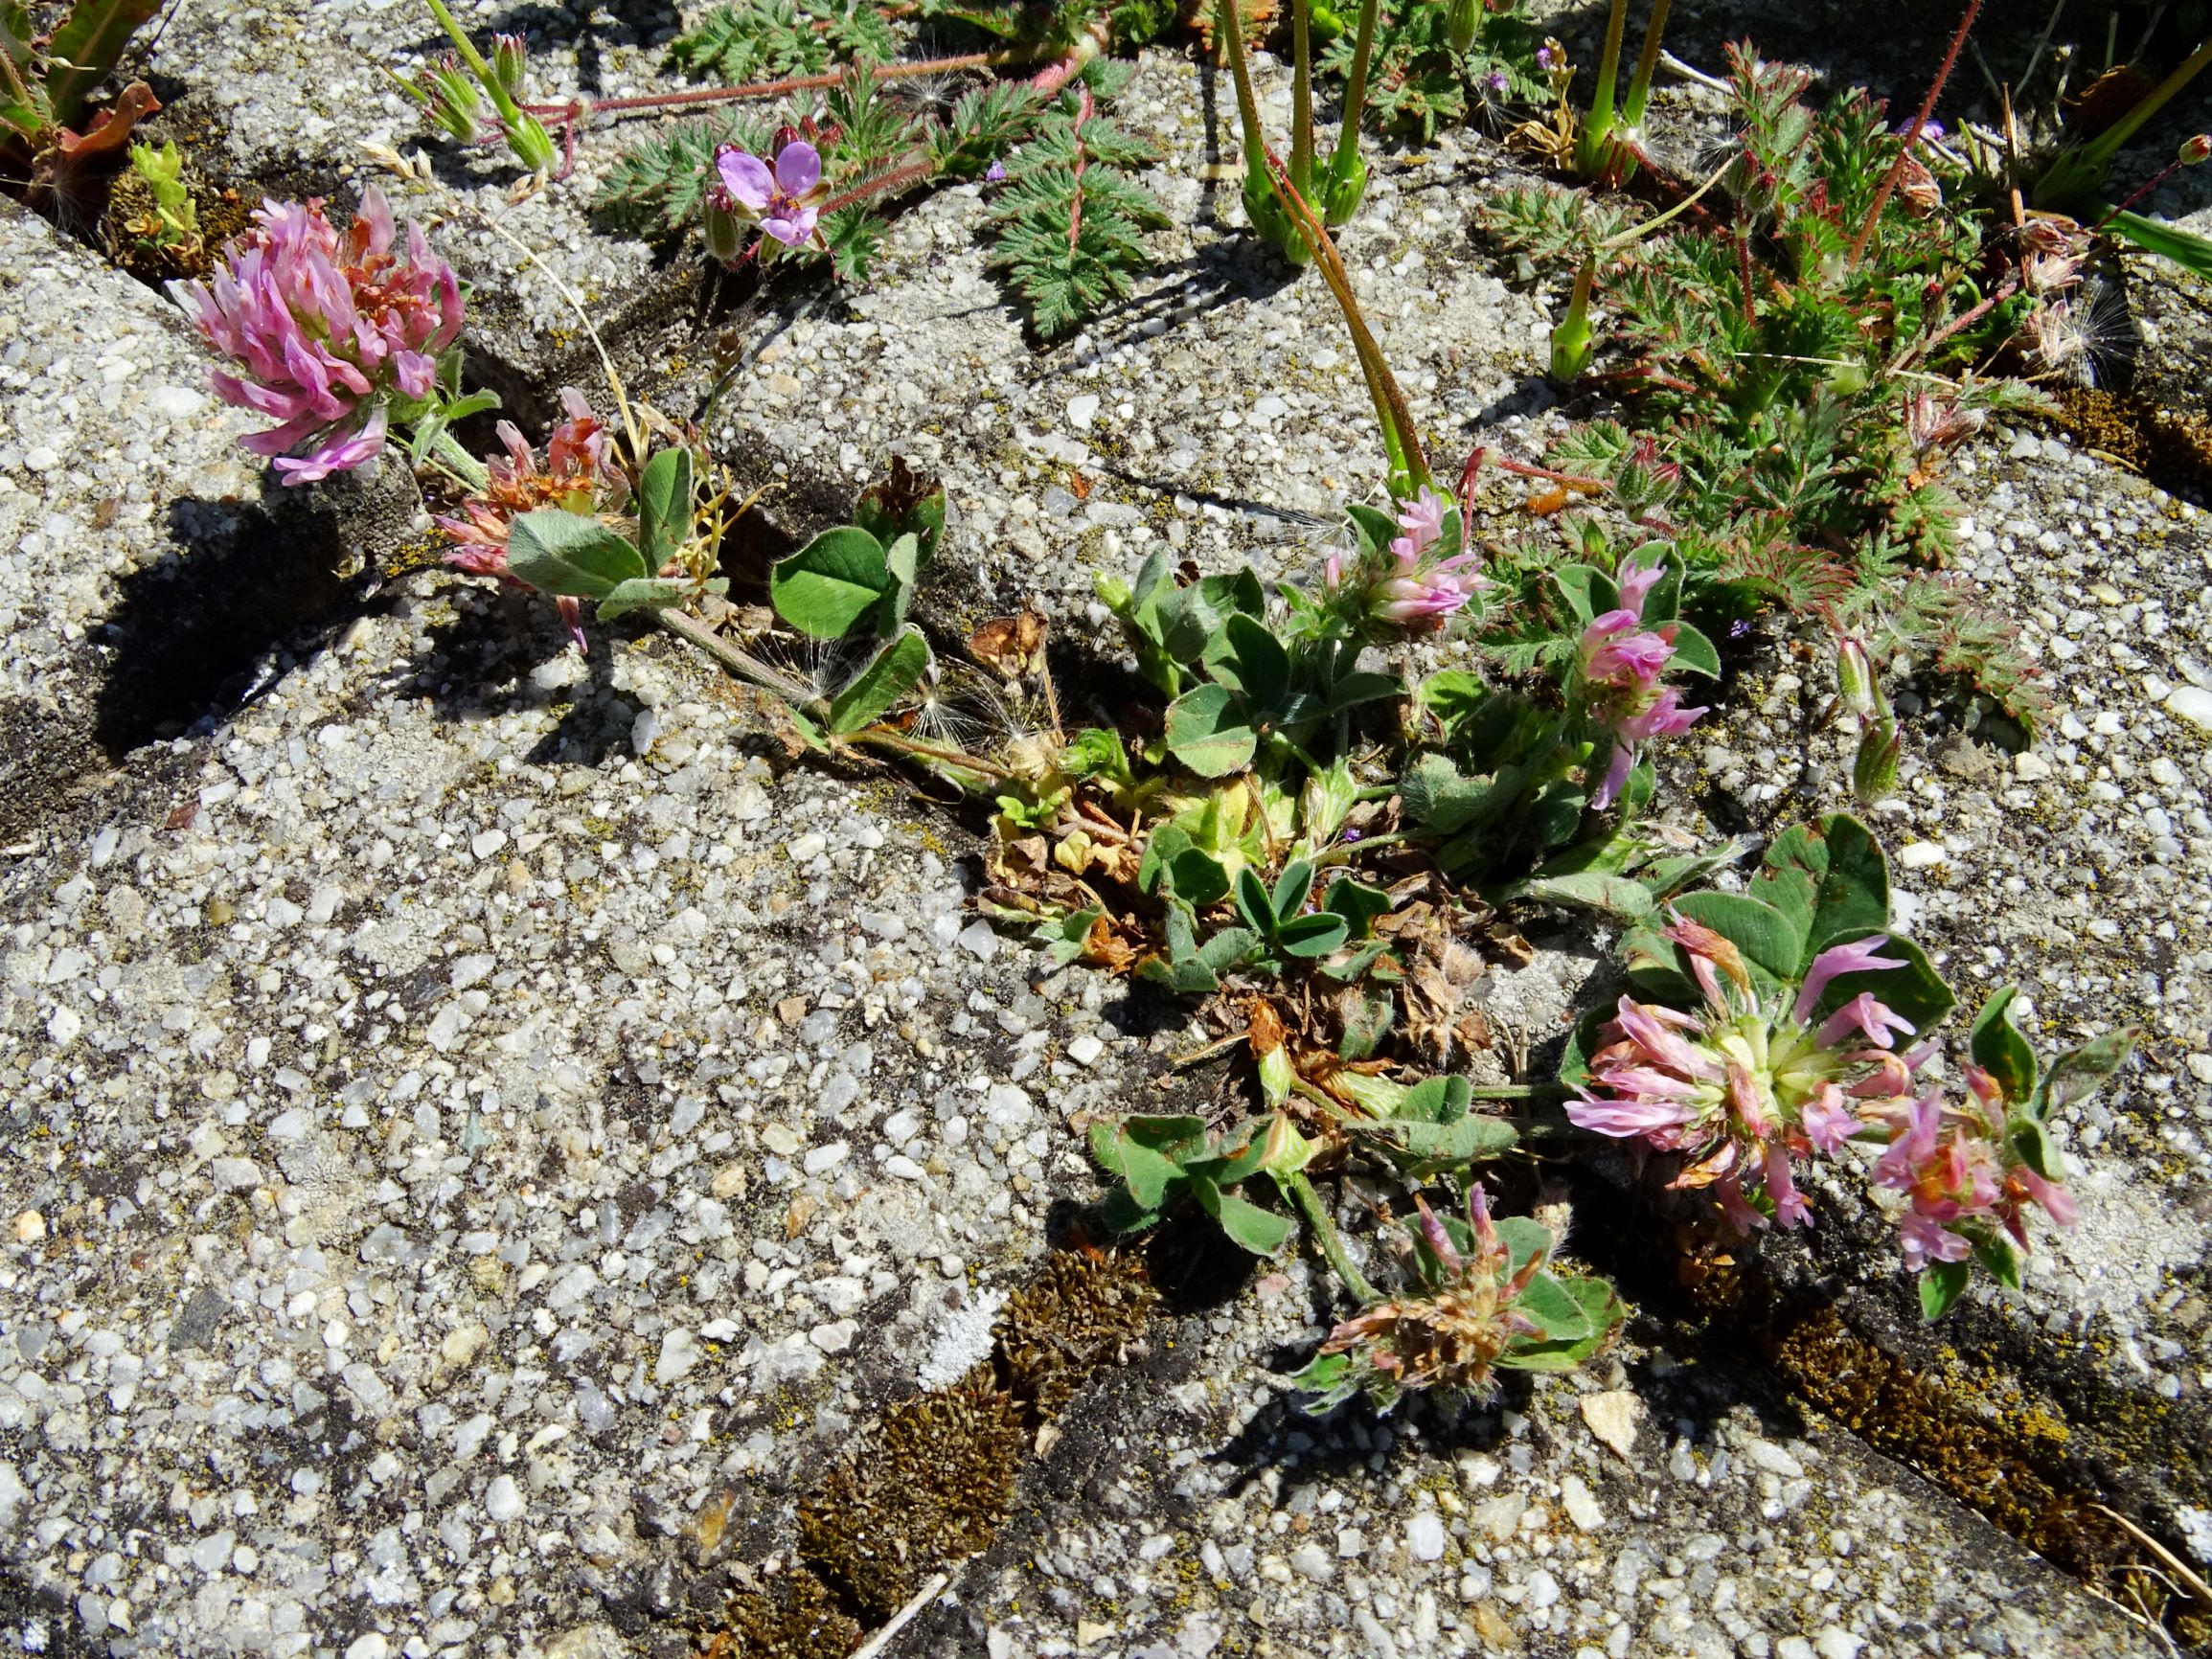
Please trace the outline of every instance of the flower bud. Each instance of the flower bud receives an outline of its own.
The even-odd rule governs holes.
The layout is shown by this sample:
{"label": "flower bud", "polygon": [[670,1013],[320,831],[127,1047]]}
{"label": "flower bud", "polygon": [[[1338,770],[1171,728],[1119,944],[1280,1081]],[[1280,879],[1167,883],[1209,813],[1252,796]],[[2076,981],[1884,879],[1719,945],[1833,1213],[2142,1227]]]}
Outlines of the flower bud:
{"label": "flower bud", "polygon": [[1578,274],[1568,309],[1551,332],[1551,378],[1563,385],[1577,379],[1591,358],[1594,346],[1592,331],[1588,320],[1588,304],[1595,274],[1595,260],[1586,258]]}
{"label": "flower bud", "polygon": [[1869,725],[1861,736],[1853,769],[1854,797],[1862,805],[1871,805],[1894,794],[1897,788],[1900,750],[1898,727],[1894,717],[1884,717]]}
{"label": "flower bud", "polygon": [[472,142],[477,136],[481,95],[478,87],[450,54],[422,71],[419,80],[419,94],[432,122],[458,142]]}
{"label": "flower bud", "polygon": [[1459,54],[1467,53],[1474,42],[1483,0],[1449,0],[1447,17],[1448,33],[1451,50]]}
{"label": "flower bud", "polygon": [[549,171],[556,160],[556,146],[550,134],[535,117],[523,113],[503,127],[509,148],[523,167],[534,172]]}
{"label": "flower bud", "polygon": [[2212,134],[2199,134],[2186,139],[2179,148],[2178,164],[2185,167],[2200,166],[2212,157]]}
{"label": "flower bud", "polygon": [[1839,643],[1836,664],[1838,693],[1844,709],[1864,722],[1878,714],[1879,682],[1863,645],[1856,639],[1846,639]]}
{"label": "flower bud", "polygon": [[495,36],[491,65],[494,80],[513,99],[522,98],[526,65],[526,44],[521,34],[504,34]]}
{"label": "flower bud", "polygon": [[734,264],[742,250],[746,221],[738,215],[723,192],[709,192],[702,204],[701,222],[710,257],[726,266]]}

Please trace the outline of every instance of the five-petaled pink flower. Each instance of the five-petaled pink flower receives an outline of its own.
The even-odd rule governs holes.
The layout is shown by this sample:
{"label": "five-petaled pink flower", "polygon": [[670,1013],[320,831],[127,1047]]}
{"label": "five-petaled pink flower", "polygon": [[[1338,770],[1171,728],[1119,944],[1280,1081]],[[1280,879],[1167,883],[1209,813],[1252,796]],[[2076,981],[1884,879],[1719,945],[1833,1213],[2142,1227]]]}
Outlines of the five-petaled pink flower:
{"label": "five-petaled pink flower", "polygon": [[821,193],[821,157],[815,147],[801,138],[786,143],[775,157],[773,169],[762,159],[735,146],[724,146],[718,153],[717,168],[722,188],[735,205],[760,221],[764,233],[793,248],[804,245],[813,237]]}
{"label": "five-petaled pink flower", "polygon": [[210,387],[225,402],[274,419],[279,424],[240,440],[244,448],[271,458],[287,484],[306,484],[368,463],[384,445],[390,399],[426,400],[436,389],[436,356],[458,337],[465,320],[460,285],[452,267],[433,254],[419,226],[410,226],[405,251],[396,253],[394,217],[382,193],[372,186],[343,237],[329,223],[319,197],[302,203],[263,202],[253,230],[225,245],[222,265],[208,282],[175,285],[174,296],[211,346],[237,366],[211,372]]}

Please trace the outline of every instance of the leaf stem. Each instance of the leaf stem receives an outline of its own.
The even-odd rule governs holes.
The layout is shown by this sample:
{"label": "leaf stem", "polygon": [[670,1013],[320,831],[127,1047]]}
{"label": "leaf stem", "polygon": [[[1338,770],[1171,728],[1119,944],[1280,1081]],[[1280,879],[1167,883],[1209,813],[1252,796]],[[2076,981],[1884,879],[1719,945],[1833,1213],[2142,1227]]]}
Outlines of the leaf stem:
{"label": "leaf stem", "polygon": [[1944,57],[1919,109],[1903,138],[1895,160],[1880,184],[1865,218],[1848,251],[1847,267],[1859,266],[1876,231],[1881,214],[1902,178],[1922,131],[1931,117],[1984,1],[1970,0]]}
{"label": "leaf stem", "polygon": [[1335,173],[1349,166],[1345,151],[1357,152],[1368,89],[1373,42],[1379,20],[1380,0],[1363,0],[1335,152],[1332,161],[1332,172]]}
{"label": "leaf stem", "polygon": [[1308,1176],[1302,1170],[1273,1177],[1311,1228],[1318,1245],[1332,1268],[1357,1301],[1365,1307],[1382,1299],[1347,1253],[1341,1236]]}
{"label": "leaf stem", "polygon": [[690,614],[672,607],[654,607],[650,613],[656,625],[704,653],[734,675],[772,692],[799,709],[814,700],[813,690],[726,642]]}

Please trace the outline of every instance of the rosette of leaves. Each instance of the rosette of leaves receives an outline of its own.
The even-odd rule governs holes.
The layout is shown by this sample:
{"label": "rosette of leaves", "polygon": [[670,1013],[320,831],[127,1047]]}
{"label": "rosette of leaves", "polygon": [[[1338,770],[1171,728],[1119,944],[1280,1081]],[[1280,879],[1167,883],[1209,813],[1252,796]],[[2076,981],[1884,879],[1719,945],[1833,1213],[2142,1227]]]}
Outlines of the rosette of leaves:
{"label": "rosette of leaves", "polygon": [[1233,1190],[1286,1157],[1285,1134],[1297,1135],[1285,1120],[1275,1117],[1248,1122],[1222,1135],[1210,1130],[1203,1117],[1141,1115],[1092,1125],[1089,1139],[1094,1159],[1123,1184],[1108,1196],[1106,1221],[1119,1232],[1138,1232],[1155,1225],[1179,1203],[1190,1202],[1215,1220],[1232,1240],[1257,1256],[1274,1256],[1295,1230],[1290,1219],[1253,1203]]}
{"label": "rosette of leaves", "polygon": [[1166,746],[1176,761],[1200,778],[1220,778],[1244,770],[1266,749],[1295,743],[1360,704],[1397,695],[1403,689],[1396,676],[1350,668],[1351,653],[1337,651],[1334,643],[1293,634],[1288,641],[1268,624],[1266,591],[1249,566],[1231,576],[1205,577],[1184,585],[1174,581],[1165,550],[1154,551],[1131,586],[1106,580],[1098,584],[1103,602],[1118,616],[1144,676],[1173,699],[1167,717]]}
{"label": "rosette of leaves", "polygon": [[793,712],[800,729],[812,741],[849,737],[877,722],[920,684],[930,669],[932,656],[921,629],[906,621],[916,582],[934,556],[946,522],[946,495],[941,483],[913,476],[898,460],[887,482],[862,492],[855,506],[855,523],[828,530],[773,566],[768,586],[771,602],[780,619],[815,640],[875,639],[881,642],[862,668],[835,693],[811,709]]}

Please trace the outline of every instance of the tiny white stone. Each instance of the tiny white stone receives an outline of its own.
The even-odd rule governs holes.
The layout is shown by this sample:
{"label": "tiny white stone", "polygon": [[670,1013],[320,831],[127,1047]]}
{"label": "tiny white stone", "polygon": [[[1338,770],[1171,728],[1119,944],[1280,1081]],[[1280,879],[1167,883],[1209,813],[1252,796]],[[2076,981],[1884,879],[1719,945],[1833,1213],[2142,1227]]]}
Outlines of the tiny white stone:
{"label": "tiny white stone", "polygon": [[693,1332],[678,1327],[664,1333],[654,1375],[656,1383],[664,1386],[675,1382],[688,1374],[704,1355]]}
{"label": "tiny white stone", "polygon": [[850,1348],[856,1334],[856,1324],[854,1320],[845,1319],[814,1328],[808,1335],[815,1347],[828,1353],[843,1352]]}
{"label": "tiny white stone", "polygon": [[65,1006],[57,1006],[49,1016],[47,1026],[50,1040],[58,1048],[65,1048],[75,1041],[82,1028],[82,1019],[75,1011]]}
{"label": "tiny white stone", "polygon": [[40,445],[25,450],[21,462],[28,470],[41,473],[51,470],[58,465],[60,458],[57,452],[50,446]]}
{"label": "tiny white stone", "polygon": [[478,833],[470,841],[471,850],[475,856],[481,859],[490,857],[506,846],[508,838],[503,830],[492,829]]}
{"label": "tiny white stone", "polygon": [[1071,1040],[1066,1051],[1067,1057],[1075,1064],[1087,1068],[1095,1062],[1104,1051],[1105,1044],[1095,1034],[1085,1034]]}
{"label": "tiny white stone", "polygon": [[2169,693],[2164,705],[2166,711],[2204,730],[2212,731],[2212,692],[2196,686],[2182,686]]}
{"label": "tiny white stone", "polygon": [[484,1500],[485,1512],[496,1523],[503,1524],[514,1520],[523,1513],[525,1503],[516,1482],[511,1475],[501,1474],[492,1479],[487,1489]]}
{"label": "tiny white stone", "polygon": [[1561,1480],[1562,1502],[1570,1518],[1579,1529],[1585,1532],[1595,1531],[1606,1523],[1605,1512],[1586,1484],[1578,1476],[1570,1473]]}
{"label": "tiny white stone", "polygon": [[1447,1532],[1440,1515],[1433,1510],[1424,1510],[1417,1513],[1405,1524],[1406,1548],[1417,1561],[1430,1562],[1440,1559],[1447,1546]]}
{"label": "tiny white stone", "polygon": [[1083,394],[1067,400],[1066,411],[1069,421],[1078,428],[1087,429],[1096,416],[1101,400],[1099,397],[1089,394]]}
{"label": "tiny white stone", "polygon": [[388,1659],[390,1648],[386,1637],[380,1632],[372,1631],[355,1639],[346,1650],[345,1659]]}
{"label": "tiny white stone", "polygon": [[1900,864],[1910,869],[1923,869],[1929,868],[1944,861],[1948,855],[1946,849],[1939,843],[1923,841],[1909,843],[1899,849],[1896,856]]}
{"label": "tiny white stone", "polygon": [[793,839],[787,847],[787,852],[792,863],[801,865],[810,864],[823,853],[827,847],[827,837],[819,832],[810,832]]}
{"label": "tiny white stone", "polygon": [[845,1160],[849,1154],[849,1144],[842,1140],[808,1150],[803,1160],[804,1171],[810,1175],[821,1173]]}

